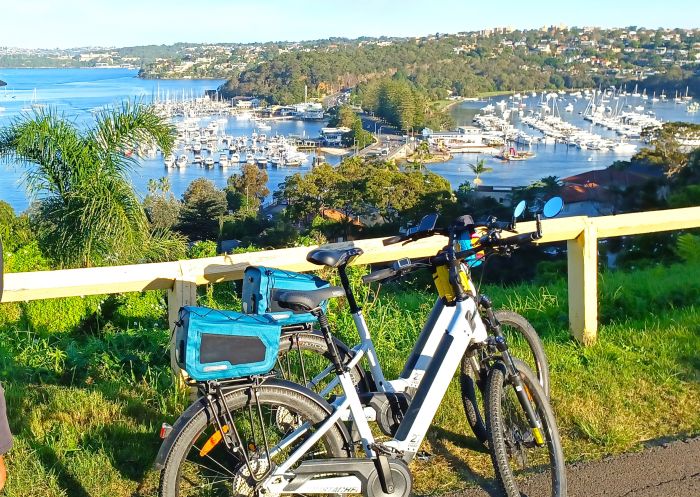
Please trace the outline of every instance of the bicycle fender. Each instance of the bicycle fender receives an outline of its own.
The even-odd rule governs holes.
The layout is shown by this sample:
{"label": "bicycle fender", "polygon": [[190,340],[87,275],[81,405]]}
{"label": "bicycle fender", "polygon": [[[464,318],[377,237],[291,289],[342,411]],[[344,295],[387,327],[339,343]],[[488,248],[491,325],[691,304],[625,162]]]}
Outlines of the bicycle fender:
{"label": "bicycle fender", "polygon": [[154,464],[155,469],[162,470],[173,446],[178,437],[179,434],[189,420],[199,413],[201,411],[207,408],[207,401],[203,398],[199,398],[184,411],[176,421],[169,433],[163,441],[156,457]]}

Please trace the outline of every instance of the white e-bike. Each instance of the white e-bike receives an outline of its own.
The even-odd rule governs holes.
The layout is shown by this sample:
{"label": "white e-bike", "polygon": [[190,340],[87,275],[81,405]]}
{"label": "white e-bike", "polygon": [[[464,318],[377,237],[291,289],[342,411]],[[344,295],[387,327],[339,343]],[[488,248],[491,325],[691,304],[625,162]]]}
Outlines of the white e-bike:
{"label": "white e-bike", "polygon": [[[462,216],[448,229],[449,244],[417,269],[426,264],[432,268],[441,303],[432,312],[425,341],[419,341],[411,355],[416,376],[403,377],[404,383],[415,388],[412,396],[407,396],[389,440],[377,441],[370,427],[368,411],[381,412],[358,393],[352,371],[366,355],[372,361],[373,349],[364,339],[348,358],[338,353],[327,317],[318,303],[326,299],[346,295],[339,286],[309,291],[288,291],[277,295],[278,302],[289,309],[315,313],[343,393],[331,404],[308,388],[269,375],[235,380],[202,382],[198,385],[203,395],[177,421],[158,454],[157,466],[161,468],[160,496],[210,495],[361,494],[370,497],[409,496],[413,482],[407,464],[416,456],[450,383],[465,356],[472,356],[485,376],[484,404],[489,445],[496,473],[503,490],[511,497],[519,496],[523,488],[531,495],[566,496],[566,479],[563,454],[555,419],[547,398],[531,370],[509,354],[507,341],[500,335],[490,340],[462,261],[479,251],[497,247],[506,249],[529,243],[541,236],[539,231],[501,239],[488,233],[480,238],[473,249],[459,250],[457,242],[464,231],[474,229],[470,216]],[[402,239],[407,242],[427,235],[419,231]],[[324,253],[325,258],[342,257],[341,253]],[[388,394],[382,401],[389,404],[397,399]],[[353,430],[348,430],[344,419],[352,422]],[[399,390],[399,383],[386,382]]]}

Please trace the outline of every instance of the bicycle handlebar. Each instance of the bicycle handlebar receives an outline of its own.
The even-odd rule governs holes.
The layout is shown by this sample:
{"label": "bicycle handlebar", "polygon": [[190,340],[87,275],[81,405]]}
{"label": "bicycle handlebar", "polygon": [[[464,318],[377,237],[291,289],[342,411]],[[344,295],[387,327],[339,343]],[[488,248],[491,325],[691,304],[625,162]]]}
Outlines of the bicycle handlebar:
{"label": "bicycle handlebar", "polygon": [[[524,233],[505,238],[495,238],[491,233],[483,236],[475,247],[458,252],[454,254],[455,258],[461,260],[489,248],[508,247],[515,247],[531,243],[542,237],[536,232]],[[427,264],[411,262],[405,263],[399,267],[384,268],[374,271],[369,274],[362,277],[362,282],[365,284],[381,281],[398,276],[402,276],[418,268],[425,267],[428,265],[438,266],[447,264],[448,258],[446,251],[441,251],[440,253],[427,259]],[[406,237],[397,236],[391,238],[401,238],[405,241]]]}

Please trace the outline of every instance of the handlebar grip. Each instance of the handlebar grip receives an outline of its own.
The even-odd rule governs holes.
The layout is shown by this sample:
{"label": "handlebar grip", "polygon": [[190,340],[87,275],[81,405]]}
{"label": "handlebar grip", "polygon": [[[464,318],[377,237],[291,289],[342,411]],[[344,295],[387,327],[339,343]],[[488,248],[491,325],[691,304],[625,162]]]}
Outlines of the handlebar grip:
{"label": "handlebar grip", "polygon": [[502,238],[497,240],[493,243],[493,246],[521,245],[527,244],[539,238],[536,232],[530,233],[525,233],[510,237],[506,238]]}
{"label": "handlebar grip", "polygon": [[402,236],[393,236],[383,240],[383,245],[386,246],[393,244],[399,243],[405,240],[406,239]]}
{"label": "handlebar grip", "polygon": [[374,271],[371,273],[362,277],[362,281],[365,285],[373,282],[378,281],[392,277],[396,275],[397,271],[391,268],[386,268],[380,270]]}

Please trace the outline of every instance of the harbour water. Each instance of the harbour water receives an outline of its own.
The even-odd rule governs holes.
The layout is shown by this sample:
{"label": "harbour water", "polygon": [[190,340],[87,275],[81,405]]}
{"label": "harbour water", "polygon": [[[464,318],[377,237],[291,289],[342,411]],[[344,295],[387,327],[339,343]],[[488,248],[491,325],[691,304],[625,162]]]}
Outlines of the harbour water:
{"label": "harbour water", "polygon": [[[143,80],[136,78],[136,71],[121,69],[0,69],[0,78],[9,84],[0,89],[0,127],[33,106],[49,105],[81,125],[90,124],[94,111],[109,105],[117,105],[125,99],[179,98],[201,96],[205,90],[215,88],[222,82],[215,80]],[[533,145],[531,149],[536,154],[535,158],[520,162],[503,162],[490,156],[484,156],[493,171],[481,176],[485,185],[503,186],[524,185],[545,176],[565,177],[588,170],[605,168],[615,160],[626,159],[629,155],[578,149],[561,144],[551,145]],[[209,169],[191,165],[185,168],[165,169],[162,157],[144,160],[142,166],[132,172],[132,180],[137,191],[144,196],[148,180],[168,176],[175,196],[180,196],[194,179],[205,176],[222,188],[235,169],[214,167]],[[22,182],[23,166],[3,163],[0,167],[0,199],[10,203],[17,212],[25,210],[30,202]],[[473,181],[474,177],[468,165],[482,157],[472,154],[456,154],[449,162],[428,165],[429,169],[447,178],[454,188],[465,181]],[[317,137],[323,121],[270,121],[271,129],[264,131],[268,136],[289,135],[312,138]],[[660,119],[700,122],[698,114],[687,114],[684,105],[677,105],[670,101],[647,104]],[[574,102],[568,95],[559,105],[562,117],[585,130],[591,126],[577,113],[583,111],[587,102],[581,98]],[[489,102],[464,102],[451,109],[458,124],[471,124],[472,118]],[[256,129],[256,122],[230,117],[221,132],[233,136],[250,136]],[[269,187],[272,192],[290,173],[310,171],[311,158],[303,167],[278,168],[268,167]],[[539,97],[525,97],[526,109],[535,109],[540,99]],[[534,133],[522,125],[515,112],[510,122],[529,133]],[[564,106],[571,99],[575,110],[570,113],[564,112]],[[595,132],[607,136],[612,134],[600,128],[594,128]],[[338,163],[339,157],[325,156],[330,163]],[[632,105],[638,105],[631,97],[627,97]],[[507,95],[493,100],[508,100]],[[202,120],[202,126],[206,126],[207,120]]]}
{"label": "harbour water", "polygon": [[[46,106],[52,107],[80,125],[89,125],[92,121],[94,112],[106,106],[119,105],[124,99],[140,99],[148,102],[158,98],[180,99],[202,96],[205,90],[214,89],[224,81],[218,80],[143,80],[136,77],[136,71],[121,69],[0,69],[0,80],[6,81],[9,85],[0,89],[0,127],[23,113],[32,112],[34,107]],[[144,159],[140,167],[132,171],[131,175],[136,191],[142,195],[146,195],[148,180],[168,176],[174,194],[180,197],[193,180],[203,176],[211,180],[219,187],[225,186],[229,176],[237,172],[235,168],[207,168],[191,165],[185,168],[165,169],[162,156],[151,159]],[[18,213],[29,207],[30,201],[22,180],[25,170],[23,166],[16,164],[1,164],[0,169],[0,200],[7,201]],[[320,121],[299,121],[288,120],[268,122],[272,129],[263,131],[269,136],[280,135],[315,138],[326,123]],[[279,168],[268,167],[268,186],[272,192],[290,174],[309,171],[314,157],[311,153],[308,162],[301,167]],[[249,136],[257,130],[255,121],[230,118],[221,130],[222,134],[237,136]],[[327,156],[326,161],[336,164],[339,157]],[[201,126],[205,128],[210,119],[201,119]]]}

